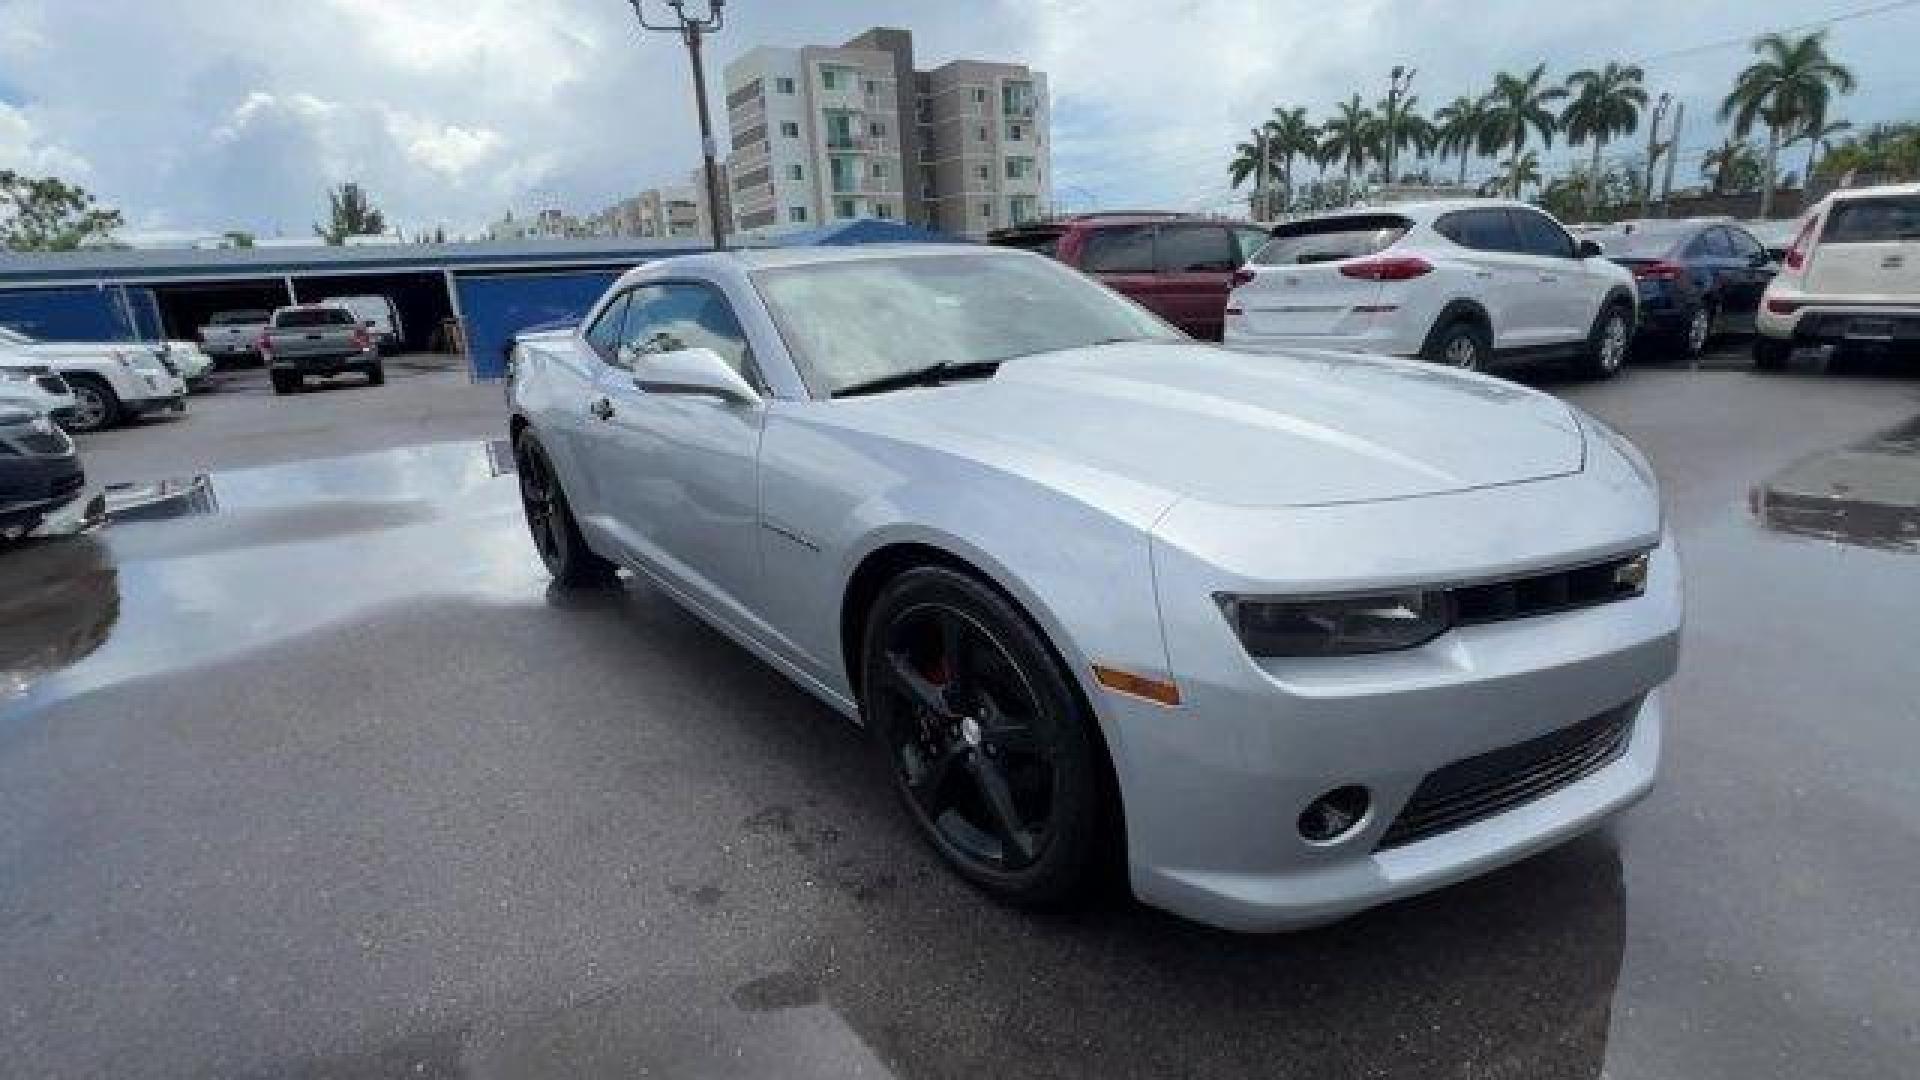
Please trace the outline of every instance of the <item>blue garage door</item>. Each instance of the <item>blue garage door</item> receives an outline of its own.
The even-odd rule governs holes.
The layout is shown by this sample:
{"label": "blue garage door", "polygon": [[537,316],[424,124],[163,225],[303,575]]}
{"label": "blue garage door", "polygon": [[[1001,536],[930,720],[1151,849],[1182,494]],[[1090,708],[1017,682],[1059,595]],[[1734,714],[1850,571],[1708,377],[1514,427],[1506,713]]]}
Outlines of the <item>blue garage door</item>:
{"label": "blue garage door", "polygon": [[475,379],[504,378],[507,353],[513,333],[545,324],[577,322],[620,275],[621,271],[583,271],[562,273],[485,276],[456,276],[455,285],[458,307],[465,333],[470,369]]}
{"label": "blue garage door", "polygon": [[161,335],[158,303],[152,290],[140,288],[75,286],[77,287],[0,291],[0,324],[32,337],[53,341],[153,341]]}

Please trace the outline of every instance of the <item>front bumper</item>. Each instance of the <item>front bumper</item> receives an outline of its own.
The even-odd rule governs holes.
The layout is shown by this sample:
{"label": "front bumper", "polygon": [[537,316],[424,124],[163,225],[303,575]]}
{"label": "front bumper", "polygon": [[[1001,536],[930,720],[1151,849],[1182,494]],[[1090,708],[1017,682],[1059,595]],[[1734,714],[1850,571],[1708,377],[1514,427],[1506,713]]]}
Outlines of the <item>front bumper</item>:
{"label": "front bumper", "polygon": [[44,518],[86,497],[84,471],[77,453],[58,456],[0,457],[0,531],[8,532],[34,527]]}
{"label": "front bumper", "polygon": [[147,415],[165,412],[184,412],[186,408],[186,390],[183,383],[179,390],[161,396],[127,399],[123,399],[121,405],[126,412],[135,415]]}

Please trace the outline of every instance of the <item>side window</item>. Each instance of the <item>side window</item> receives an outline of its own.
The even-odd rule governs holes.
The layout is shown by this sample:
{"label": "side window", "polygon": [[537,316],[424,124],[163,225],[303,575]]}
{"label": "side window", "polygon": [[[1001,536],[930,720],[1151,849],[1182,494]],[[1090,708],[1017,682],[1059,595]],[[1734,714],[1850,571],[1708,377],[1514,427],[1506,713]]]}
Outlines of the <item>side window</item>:
{"label": "side window", "polygon": [[1175,273],[1230,272],[1238,267],[1240,261],[1227,230],[1219,225],[1164,225],[1159,228],[1155,245],[1155,261],[1157,273]]}
{"label": "side window", "polygon": [[1435,223],[1435,230],[1461,246],[1476,250],[1498,252],[1516,252],[1520,250],[1519,240],[1509,216],[1503,209],[1490,208],[1458,211],[1445,215]]}
{"label": "side window", "polygon": [[1239,262],[1243,264],[1251,259],[1254,254],[1271,238],[1267,231],[1259,229],[1235,228],[1232,232],[1236,243]]}
{"label": "side window", "polygon": [[1734,257],[1747,260],[1751,260],[1765,252],[1765,248],[1753,237],[1743,229],[1729,227],[1724,230],[1731,244]]}
{"label": "side window", "polygon": [[1154,227],[1143,225],[1094,229],[1088,233],[1081,254],[1082,269],[1090,273],[1152,273],[1154,266]]}
{"label": "side window", "polygon": [[596,321],[590,326],[585,336],[588,343],[603,360],[609,363],[622,366],[618,356],[618,347],[622,340],[623,321],[632,293],[622,294],[607,306]]}
{"label": "side window", "polygon": [[623,344],[641,354],[669,352],[690,348],[710,348],[731,366],[751,380],[757,379],[751,367],[748,343],[724,295],[712,286],[688,282],[672,282],[636,288],[633,302],[624,326]]}
{"label": "side window", "polygon": [[1576,248],[1570,236],[1556,223],[1542,214],[1529,210],[1509,209],[1508,213],[1513,218],[1522,253],[1541,257],[1570,259],[1575,256]]}

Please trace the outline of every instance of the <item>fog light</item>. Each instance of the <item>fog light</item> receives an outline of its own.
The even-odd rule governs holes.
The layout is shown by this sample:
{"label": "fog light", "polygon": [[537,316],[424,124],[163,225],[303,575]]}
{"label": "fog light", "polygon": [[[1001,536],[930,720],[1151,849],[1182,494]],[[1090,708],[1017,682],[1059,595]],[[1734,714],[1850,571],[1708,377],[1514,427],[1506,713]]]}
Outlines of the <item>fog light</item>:
{"label": "fog light", "polygon": [[1298,825],[1302,837],[1310,843],[1320,845],[1332,843],[1342,838],[1354,829],[1366,815],[1370,800],[1366,788],[1350,785],[1332,790],[1311,803],[1300,815]]}

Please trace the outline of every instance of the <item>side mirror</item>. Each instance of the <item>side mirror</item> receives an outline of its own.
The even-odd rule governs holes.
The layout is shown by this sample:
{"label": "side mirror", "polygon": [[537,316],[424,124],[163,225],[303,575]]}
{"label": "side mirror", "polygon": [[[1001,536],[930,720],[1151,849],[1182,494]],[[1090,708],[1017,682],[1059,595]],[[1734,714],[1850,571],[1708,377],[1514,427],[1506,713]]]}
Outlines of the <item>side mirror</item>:
{"label": "side mirror", "polygon": [[634,384],[642,390],[653,394],[715,397],[730,404],[757,405],[763,399],[750,383],[722,359],[718,353],[708,348],[690,348],[669,352],[639,354],[633,357]]}
{"label": "side mirror", "polygon": [[1577,257],[1583,259],[1601,257],[1605,254],[1599,244],[1589,239],[1584,239],[1578,242]]}
{"label": "side mirror", "polygon": [[1776,260],[1768,251],[1762,250],[1752,254],[1749,259],[1750,265],[1755,268],[1765,268],[1771,266]]}

